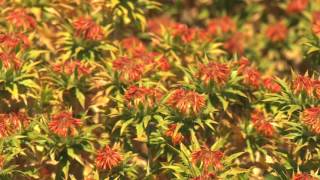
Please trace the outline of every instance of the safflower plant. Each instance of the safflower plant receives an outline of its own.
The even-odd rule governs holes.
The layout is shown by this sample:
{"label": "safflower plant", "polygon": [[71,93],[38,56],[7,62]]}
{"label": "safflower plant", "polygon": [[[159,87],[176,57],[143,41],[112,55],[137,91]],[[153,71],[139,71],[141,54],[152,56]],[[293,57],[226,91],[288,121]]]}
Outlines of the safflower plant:
{"label": "safflower plant", "polygon": [[124,179],[159,179],[212,180],[219,179],[260,180],[320,180],[320,73],[320,0],[253,1],[217,0],[194,1],[190,0],[96,0],[86,1],[72,0],[66,1],[0,0],[0,179],[81,180]]}

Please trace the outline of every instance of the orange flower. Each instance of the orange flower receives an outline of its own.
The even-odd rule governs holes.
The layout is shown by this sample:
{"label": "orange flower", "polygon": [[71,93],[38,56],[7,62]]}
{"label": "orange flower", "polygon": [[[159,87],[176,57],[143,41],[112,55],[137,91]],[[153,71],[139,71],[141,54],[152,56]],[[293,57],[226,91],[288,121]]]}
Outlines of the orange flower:
{"label": "orange flower", "polygon": [[259,88],[260,84],[261,76],[260,72],[256,69],[252,67],[247,67],[249,68],[246,68],[242,74],[244,78],[244,83],[251,86],[255,88]]}
{"label": "orange flower", "polygon": [[249,67],[250,66],[250,62],[248,58],[244,57],[241,57],[239,61],[236,62],[236,65],[239,65],[238,70],[238,74],[240,74],[244,73],[245,69]]}
{"label": "orange flower", "polygon": [[0,137],[4,137],[9,136],[17,131],[27,127],[29,124],[29,119],[27,115],[27,114],[20,112],[14,113],[16,112],[11,112],[13,113],[5,114],[0,114]]}
{"label": "orange flower", "polygon": [[315,178],[308,174],[304,173],[299,173],[295,175],[294,175],[291,180],[320,180],[317,178]]}
{"label": "orange flower", "polygon": [[91,73],[91,72],[90,68],[82,61],[76,60],[74,61],[68,61],[60,63],[57,63],[53,65],[53,71],[61,73],[67,73],[65,74],[70,75],[73,74],[77,69],[78,75],[87,75]]}
{"label": "orange flower", "polygon": [[198,114],[200,111],[205,105],[205,97],[193,91],[184,90],[182,89],[177,89],[179,90],[175,90],[171,96],[169,98],[167,102],[169,106],[170,106],[179,110],[178,111],[184,114]]}
{"label": "orange flower", "polygon": [[212,80],[218,85],[224,85],[228,79],[230,75],[230,71],[229,67],[225,64],[219,63],[211,62],[207,65],[200,65],[200,68],[198,73],[201,79],[202,80],[203,80],[205,84],[210,84],[208,83]]}
{"label": "orange flower", "polygon": [[320,80],[315,80],[314,82],[313,80],[313,84],[315,91],[315,93],[316,97],[320,99]]}
{"label": "orange flower", "polygon": [[163,26],[164,28],[169,27],[170,27],[174,26],[175,22],[174,23],[170,17],[157,17],[155,18],[149,19],[147,23],[147,27],[149,31],[154,33],[158,35],[159,35],[163,32],[162,31],[161,27]]}
{"label": "orange flower", "polygon": [[9,49],[13,49],[16,48],[20,43],[24,49],[30,46],[30,42],[27,36],[22,33],[19,33],[15,34],[0,34],[0,43],[5,45],[3,46]]}
{"label": "orange flower", "polygon": [[255,128],[257,132],[258,132],[265,136],[270,137],[275,133],[275,131],[271,123],[268,122],[265,117],[263,112],[259,111],[260,110],[256,110],[251,113],[251,121],[252,121]]}
{"label": "orange flower", "polygon": [[314,22],[312,26],[312,29],[315,34],[319,36],[320,36],[320,20],[318,20]]}
{"label": "orange flower", "polygon": [[224,43],[224,47],[228,52],[233,53],[243,54],[244,48],[244,41],[243,34],[239,32],[238,32],[234,34],[225,42]]}
{"label": "orange flower", "polygon": [[137,52],[136,53],[138,54],[146,52],[146,48],[142,41],[141,41],[137,38],[133,36],[126,38],[121,41],[121,45],[127,50],[133,53]]}
{"label": "orange flower", "polygon": [[119,58],[113,62],[113,68],[119,72],[121,81],[126,81],[128,82],[137,81],[141,79],[145,71],[145,64],[141,63],[140,61],[136,61],[133,59],[126,57],[121,57]]}
{"label": "orange flower", "polygon": [[304,91],[310,96],[312,96],[314,88],[312,79],[307,76],[298,75],[294,80],[292,86],[294,93],[297,94]]}
{"label": "orange flower", "polygon": [[19,28],[20,27],[22,27],[24,29],[34,29],[36,26],[36,22],[34,18],[28,14],[26,10],[21,8],[19,8],[10,12],[6,18],[8,22]]}
{"label": "orange flower", "polygon": [[201,149],[196,151],[192,152],[191,157],[191,161],[194,163],[202,162],[204,165],[204,169],[207,170],[209,166],[212,166],[217,169],[221,169],[223,166],[221,162],[222,159],[224,155],[221,151],[213,151],[211,150],[207,147],[202,147]]}
{"label": "orange flower", "polygon": [[302,117],[302,121],[312,129],[315,133],[320,134],[320,107],[311,107],[313,108],[308,108],[303,111]]}
{"label": "orange flower", "polygon": [[196,33],[195,29],[190,28],[189,29],[187,25],[178,23],[173,26],[173,32],[172,34],[177,37],[180,37],[183,42],[185,43],[189,43],[195,38],[196,34]]}
{"label": "orange flower", "polygon": [[179,144],[183,141],[184,137],[180,132],[175,133],[177,126],[177,124],[171,124],[170,123],[169,128],[165,133],[165,134],[167,137],[171,137],[173,145],[175,145]]}
{"label": "orange flower", "polygon": [[168,71],[170,68],[170,64],[167,58],[166,58],[162,56],[157,62],[157,66],[158,66],[160,70],[164,71]]}
{"label": "orange flower", "polygon": [[275,82],[273,78],[266,78],[263,80],[264,88],[274,93],[277,93],[281,91],[281,86],[277,83]]}
{"label": "orange flower", "polygon": [[82,123],[81,119],[73,118],[71,113],[69,112],[61,112],[57,114],[54,114],[51,118],[51,120],[48,125],[50,130],[60,136],[65,137],[69,135],[72,136],[74,136],[76,129],[76,127],[80,126]]}
{"label": "orange flower", "polygon": [[75,31],[76,36],[82,37],[87,40],[92,40],[97,41],[102,40],[104,36],[103,29],[90,18],[80,17],[73,22],[73,26],[76,31],[76,33]]}
{"label": "orange flower", "polygon": [[105,170],[109,170],[119,165],[123,159],[121,155],[118,151],[114,150],[108,146],[104,146],[106,147],[98,151],[96,158],[96,164],[97,168]]}
{"label": "orange flower", "polygon": [[135,86],[130,86],[127,91],[126,91],[124,96],[127,103],[128,107],[133,107],[138,108],[139,105],[143,105],[147,107],[153,107],[156,102],[160,101],[160,98],[161,100],[163,93],[158,90],[154,88],[139,87]]}
{"label": "orange flower", "polygon": [[21,60],[16,57],[15,54],[9,53],[11,54],[0,52],[0,61],[2,61],[2,65],[6,68],[15,67],[13,68],[18,69],[20,68],[22,63]]}
{"label": "orange flower", "polygon": [[277,42],[285,40],[287,36],[288,31],[286,26],[283,23],[279,22],[278,23],[271,25],[270,24],[266,31],[266,36],[273,42]]}
{"label": "orange flower", "polygon": [[306,10],[306,8],[308,4],[308,0],[291,0],[288,5],[287,8],[287,12],[292,13],[299,13],[303,11],[305,8]]}
{"label": "orange flower", "polygon": [[209,22],[208,27],[208,32],[209,32],[214,35],[221,31],[222,33],[233,32],[236,30],[236,25],[234,21],[228,16],[224,16],[222,17],[216,18]]}

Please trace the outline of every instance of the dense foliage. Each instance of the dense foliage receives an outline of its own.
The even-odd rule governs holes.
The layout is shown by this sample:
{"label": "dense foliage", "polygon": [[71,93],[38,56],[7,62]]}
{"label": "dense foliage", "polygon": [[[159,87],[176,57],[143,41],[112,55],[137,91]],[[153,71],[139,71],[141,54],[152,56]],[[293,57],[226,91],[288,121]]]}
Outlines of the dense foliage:
{"label": "dense foliage", "polygon": [[0,0],[0,180],[43,179],[97,180],[102,179],[176,179],[209,180],[214,179],[265,180],[320,180],[320,0],[79,0]]}

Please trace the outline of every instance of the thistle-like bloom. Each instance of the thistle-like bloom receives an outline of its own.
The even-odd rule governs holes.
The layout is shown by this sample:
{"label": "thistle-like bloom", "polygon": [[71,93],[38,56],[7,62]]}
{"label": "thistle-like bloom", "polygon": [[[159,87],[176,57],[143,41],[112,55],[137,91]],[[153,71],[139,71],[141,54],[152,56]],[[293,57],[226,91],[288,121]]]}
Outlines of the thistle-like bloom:
{"label": "thistle-like bloom", "polygon": [[98,151],[96,158],[96,164],[97,168],[105,170],[109,170],[119,165],[123,159],[122,155],[117,151],[113,149],[108,146],[104,146],[106,147]]}
{"label": "thistle-like bloom", "polygon": [[113,62],[113,68],[120,73],[120,80],[125,82],[129,82],[136,81],[140,80],[145,72],[145,63],[144,65],[141,61],[137,61],[134,59],[126,57],[121,57],[119,58]]}
{"label": "thistle-like bloom", "polygon": [[165,133],[166,136],[171,138],[173,145],[177,145],[181,143],[183,141],[184,137],[180,132],[177,132],[175,133],[177,126],[177,124],[170,124],[168,129]]}
{"label": "thistle-like bloom", "polygon": [[21,27],[26,30],[33,29],[36,27],[36,22],[34,18],[32,16],[28,15],[27,11],[25,9],[19,8],[20,9],[16,9],[10,12],[6,18],[8,22],[17,27],[17,28]]}
{"label": "thistle-like bloom", "polygon": [[314,88],[312,79],[307,76],[298,75],[294,80],[292,86],[292,88],[295,94],[302,93],[300,92],[305,92],[310,96],[312,96]]}
{"label": "thistle-like bloom", "polygon": [[0,44],[3,44],[5,48],[8,48],[10,50],[16,48],[20,43],[24,49],[25,48],[29,47],[31,43],[30,42],[27,36],[22,33],[18,33],[16,34],[0,34]]}
{"label": "thistle-like bloom", "polygon": [[228,16],[224,16],[222,17],[216,18],[214,19],[209,22],[208,27],[208,32],[209,32],[214,35],[218,33],[219,32],[225,33],[230,32],[234,32],[236,29],[236,25],[234,21]]}
{"label": "thistle-like bloom", "polygon": [[157,65],[155,66],[158,66],[161,71],[168,71],[170,68],[171,67],[169,62],[168,59],[163,56],[156,62]]}
{"label": "thistle-like bloom", "polygon": [[60,63],[54,64],[52,68],[53,68],[53,71],[61,73],[66,73],[64,74],[70,75],[74,73],[77,69],[78,75],[87,75],[91,73],[91,68],[82,61],[76,60],[73,61],[68,61]]}
{"label": "thistle-like bloom", "polygon": [[73,28],[74,26],[76,36],[82,37],[83,38],[87,40],[91,40],[98,41],[103,39],[104,35],[104,33],[102,27],[95,23],[91,18],[80,17],[74,21],[73,24]]}
{"label": "thistle-like bloom", "polygon": [[128,107],[138,108],[139,105],[143,105],[145,107],[154,107],[155,103],[156,103],[161,99],[163,95],[162,92],[157,89],[153,88],[140,87],[134,86],[130,86],[127,91],[126,91],[124,96]]}
{"label": "thistle-like bloom", "polygon": [[269,91],[274,92],[272,93],[277,93],[281,91],[281,86],[276,82],[275,82],[273,78],[265,78],[263,81],[264,88],[268,90]]}
{"label": "thistle-like bloom", "polygon": [[320,20],[316,21],[315,21],[312,26],[312,29],[314,33],[315,34],[319,36],[320,36]]}
{"label": "thistle-like bloom", "polygon": [[277,22],[279,23],[273,24],[269,26],[268,27],[266,31],[266,36],[273,42],[277,42],[285,40],[287,36],[288,30],[286,26],[281,22]]}
{"label": "thistle-like bloom", "polygon": [[184,90],[182,89],[177,89],[179,90],[175,90],[171,96],[169,98],[167,102],[167,104],[173,108],[177,109],[180,112],[186,115],[193,114],[198,114],[205,105],[205,103],[206,101],[204,96],[197,93],[193,91]]}
{"label": "thistle-like bloom", "polygon": [[238,32],[234,34],[225,42],[224,43],[224,47],[228,52],[232,53],[243,54],[244,48],[244,41],[243,34],[239,32]]}
{"label": "thistle-like bloom", "polygon": [[272,125],[272,124],[267,121],[263,112],[259,110],[256,110],[251,113],[251,120],[257,132],[267,137],[270,137],[274,135],[275,131]]}
{"label": "thistle-like bloom", "polygon": [[167,17],[158,17],[150,19],[149,19],[147,23],[147,27],[149,31],[154,33],[158,35],[160,35],[162,32],[162,27],[169,28],[174,26],[175,22],[173,22],[171,18]]}
{"label": "thistle-like bloom", "polygon": [[0,52],[0,61],[2,61],[2,63],[5,68],[9,68],[12,67],[16,69],[19,69],[20,68],[22,64],[21,60],[16,57],[15,54],[11,53],[10,54],[8,53]]}
{"label": "thistle-like bloom", "polygon": [[302,118],[303,123],[310,127],[315,133],[320,134],[320,107],[310,107],[312,108],[308,108],[303,111]]}
{"label": "thistle-like bloom", "polygon": [[80,127],[78,126],[82,125],[82,121],[80,119],[74,118],[70,112],[60,112],[60,113],[52,115],[51,120],[48,125],[50,130],[56,134],[63,137],[67,137],[68,135],[73,136],[74,136],[76,131],[76,127]]}
{"label": "thistle-like bloom", "polygon": [[237,65],[239,65],[237,72],[238,70],[238,74],[240,74],[244,73],[244,72],[246,69],[247,68],[250,66],[250,62],[248,58],[244,57],[241,57],[240,60],[235,63]]}
{"label": "thistle-like bloom", "polygon": [[261,76],[260,72],[255,68],[253,67],[249,67],[247,68],[246,68],[242,74],[244,78],[244,83],[251,86],[255,88],[259,88],[260,84]]}
{"label": "thistle-like bloom", "polygon": [[22,112],[16,112],[18,113],[12,112],[14,113],[4,114],[0,114],[0,137],[4,137],[9,136],[14,133],[24,128],[25,128],[29,125],[29,121],[30,122],[28,117],[27,114],[26,114]]}
{"label": "thistle-like bloom", "polygon": [[287,12],[292,13],[299,13],[303,11],[308,5],[308,1],[310,0],[291,0],[288,5],[287,8]]}
{"label": "thistle-like bloom", "polygon": [[217,85],[224,85],[227,81],[230,75],[230,70],[227,64],[217,63],[211,62],[207,65],[200,65],[200,68],[198,73],[200,77],[200,78],[205,84],[209,84],[210,81],[214,81]]}
{"label": "thistle-like bloom", "polygon": [[192,28],[188,28],[188,26],[184,24],[183,24],[178,23],[173,26],[173,36],[180,37],[183,42],[186,43],[190,43],[195,37],[196,36],[196,32]]}
{"label": "thistle-like bloom", "polygon": [[204,166],[204,169],[207,170],[209,166],[211,166],[217,169],[221,169],[223,166],[221,162],[222,159],[224,155],[221,151],[213,151],[207,147],[202,147],[201,149],[196,151],[192,152],[191,157],[191,161],[194,163],[202,162]]}
{"label": "thistle-like bloom", "polygon": [[138,54],[146,52],[147,49],[146,48],[142,41],[141,41],[137,38],[135,36],[131,36],[126,38],[121,41],[121,45],[127,50],[133,53],[134,54]]}
{"label": "thistle-like bloom", "polygon": [[318,99],[320,99],[320,80],[314,80],[313,83],[315,94]]}
{"label": "thistle-like bloom", "polygon": [[306,173],[299,173],[295,175],[294,175],[291,180],[320,180],[317,178],[315,178],[310,175]]}

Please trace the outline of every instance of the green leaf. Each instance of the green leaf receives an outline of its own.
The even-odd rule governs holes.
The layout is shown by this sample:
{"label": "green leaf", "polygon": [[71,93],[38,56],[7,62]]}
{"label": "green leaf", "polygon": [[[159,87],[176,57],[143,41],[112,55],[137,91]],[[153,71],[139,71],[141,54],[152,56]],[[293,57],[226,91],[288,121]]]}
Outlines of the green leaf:
{"label": "green leaf", "polygon": [[76,93],[76,98],[77,98],[80,104],[84,109],[85,106],[85,97],[81,91],[80,92],[78,88],[76,88],[75,95]]}

